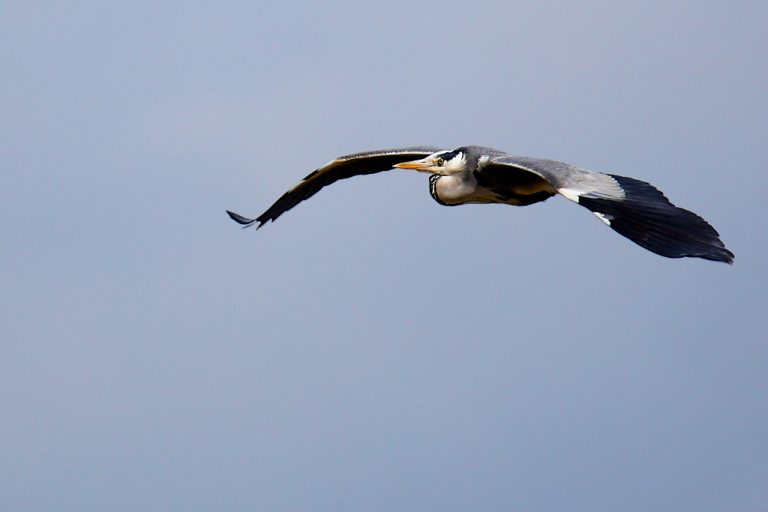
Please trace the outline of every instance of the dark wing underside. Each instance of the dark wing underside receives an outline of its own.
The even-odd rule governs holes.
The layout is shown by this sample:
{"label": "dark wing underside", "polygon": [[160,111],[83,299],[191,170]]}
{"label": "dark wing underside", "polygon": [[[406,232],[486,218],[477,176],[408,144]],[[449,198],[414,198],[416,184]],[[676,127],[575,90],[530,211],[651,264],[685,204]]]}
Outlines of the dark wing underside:
{"label": "dark wing underside", "polygon": [[245,226],[258,222],[257,229],[269,221],[274,221],[281,215],[303,201],[311,197],[325,187],[339,180],[355,176],[372,174],[390,170],[395,164],[426,157],[440,149],[427,146],[373,151],[353,154],[340,157],[307,175],[304,179],[278,199],[271,207],[255,219],[251,219],[227,210],[228,215],[235,221]]}
{"label": "dark wing underside", "polygon": [[510,164],[503,164],[489,163],[474,172],[478,187],[486,193],[490,192],[490,197],[496,202],[502,202],[519,206],[524,206],[543,201],[554,195],[556,191],[552,185],[539,174],[523,167]]}

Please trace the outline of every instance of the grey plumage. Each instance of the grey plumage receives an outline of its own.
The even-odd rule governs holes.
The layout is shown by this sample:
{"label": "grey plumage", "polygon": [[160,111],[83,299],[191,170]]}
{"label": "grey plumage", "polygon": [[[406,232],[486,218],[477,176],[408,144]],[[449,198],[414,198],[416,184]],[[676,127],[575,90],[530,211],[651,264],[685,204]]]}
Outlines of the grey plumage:
{"label": "grey plumage", "polygon": [[429,182],[430,194],[438,203],[449,206],[472,203],[500,203],[523,206],[543,201],[557,193],[587,208],[614,230],[652,252],[671,258],[694,257],[732,263],[734,255],[725,248],[716,230],[698,215],[674,205],[652,185],[635,179],[589,170],[552,160],[515,156],[490,148],[470,146],[449,150],[423,146],[373,151],[342,156],[315,170],[282,196],[261,215],[253,220],[227,210],[229,217],[246,227],[258,222],[257,228],[278,218],[282,214],[336,181],[358,175],[371,174],[396,168],[411,169],[431,174]]}

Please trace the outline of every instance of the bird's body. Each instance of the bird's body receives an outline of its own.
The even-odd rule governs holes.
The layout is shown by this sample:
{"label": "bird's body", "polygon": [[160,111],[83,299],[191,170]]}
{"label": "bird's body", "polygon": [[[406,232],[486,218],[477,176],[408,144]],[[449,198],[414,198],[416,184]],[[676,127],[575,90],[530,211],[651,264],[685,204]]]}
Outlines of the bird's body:
{"label": "bird's body", "polygon": [[280,215],[339,179],[385,171],[393,168],[410,169],[430,173],[430,194],[440,204],[450,206],[472,203],[498,203],[523,206],[543,201],[554,195],[559,194],[591,211],[614,230],[650,251],[670,258],[693,257],[732,263],[733,255],[720,240],[717,232],[704,219],[689,211],[675,206],[659,191],[650,184],[635,179],[583,169],[559,161],[515,156],[490,148],[475,146],[468,146],[450,150],[428,147],[413,147],[365,152],[340,157],[311,173],[281,197],[259,217],[250,219],[229,211],[229,216],[238,223],[248,226],[258,222],[258,228],[268,221],[275,221]]}

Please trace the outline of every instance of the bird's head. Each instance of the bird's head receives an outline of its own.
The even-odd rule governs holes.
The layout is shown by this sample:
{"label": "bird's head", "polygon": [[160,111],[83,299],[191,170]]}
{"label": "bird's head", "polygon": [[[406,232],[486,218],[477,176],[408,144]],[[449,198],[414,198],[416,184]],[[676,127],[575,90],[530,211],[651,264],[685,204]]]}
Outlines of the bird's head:
{"label": "bird's head", "polygon": [[395,164],[394,168],[411,169],[432,174],[445,175],[457,174],[464,171],[467,166],[466,151],[462,148],[452,150],[444,150],[438,151],[422,159]]}

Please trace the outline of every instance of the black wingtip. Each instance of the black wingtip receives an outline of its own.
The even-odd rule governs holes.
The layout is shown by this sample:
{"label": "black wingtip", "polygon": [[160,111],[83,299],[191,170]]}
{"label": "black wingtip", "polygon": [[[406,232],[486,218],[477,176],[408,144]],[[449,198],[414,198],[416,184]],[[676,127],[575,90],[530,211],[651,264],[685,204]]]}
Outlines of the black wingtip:
{"label": "black wingtip", "polygon": [[240,224],[246,227],[251,225],[256,222],[256,219],[251,219],[243,216],[232,211],[226,210],[226,212],[231,219]]}
{"label": "black wingtip", "polygon": [[710,250],[695,254],[687,255],[688,256],[698,257],[707,260],[725,263],[729,265],[733,265],[735,257],[733,253],[724,247],[711,247]]}
{"label": "black wingtip", "polygon": [[671,258],[693,257],[730,264],[734,262],[734,254],[726,248],[715,229],[700,216],[688,210],[674,206],[658,189],[647,183],[627,177],[611,175],[620,185],[626,196],[621,201],[602,198],[580,197],[579,203],[594,212],[602,214],[601,218],[606,219],[611,228],[641,246],[659,255]]}

